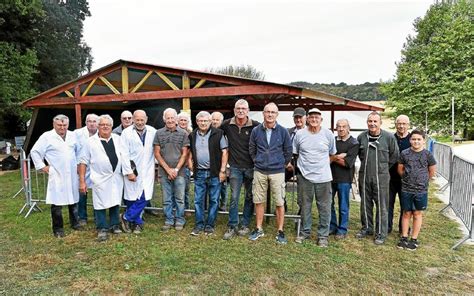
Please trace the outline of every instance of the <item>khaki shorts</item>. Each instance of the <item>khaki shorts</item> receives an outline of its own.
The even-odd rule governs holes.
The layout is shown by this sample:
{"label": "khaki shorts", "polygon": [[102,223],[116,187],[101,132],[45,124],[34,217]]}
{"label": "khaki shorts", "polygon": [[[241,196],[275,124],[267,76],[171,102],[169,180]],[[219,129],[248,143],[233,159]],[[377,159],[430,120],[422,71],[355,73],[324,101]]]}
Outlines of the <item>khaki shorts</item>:
{"label": "khaki shorts", "polygon": [[270,183],[270,187],[271,197],[274,199],[276,206],[284,206],[285,188],[286,185],[285,180],[285,174],[283,173],[269,174],[269,175],[254,171],[253,186],[252,185],[253,201],[256,204],[265,203],[267,200],[267,188]]}

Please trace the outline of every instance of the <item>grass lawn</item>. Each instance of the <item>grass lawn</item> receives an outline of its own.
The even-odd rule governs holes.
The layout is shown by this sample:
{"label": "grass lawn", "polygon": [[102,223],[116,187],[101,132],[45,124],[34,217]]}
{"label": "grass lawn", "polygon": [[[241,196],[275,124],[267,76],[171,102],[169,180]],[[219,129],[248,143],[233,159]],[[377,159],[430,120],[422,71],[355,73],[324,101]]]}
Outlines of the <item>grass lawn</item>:
{"label": "grass lawn", "polygon": [[[312,241],[301,245],[294,243],[295,236],[294,223],[288,219],[284,227],[290,242],[286,245],[276,245],[275,240],[274,218],[265,228],[266,236],[256,242],[252,242],[242,237],[227,241],[221,240],[226,228],[227,216],[219,216],[216,235],[193,237],[189,235],[193,225],[193,217],[188,217],[188,223],[182,232],[171,231],[164,233],[159,230],[164,221],[163,217],[146,216],[146,230],[140,235],[117,235],[103,243],[96,242],[96,233],[91,222],[86,231],[76,232],[71,231],[69,225],[65,225],[66,239],[56,239],[51,234],[49,206],[42,204],[43,213],[32,213],[27,219],[17,215],[23,203],[22,197],[10,198],[19,188],[19,172],[11,172],[0,176],[0,295],[43,294],[290,294],[472,294],[474,290],[474,247],[465,245],[455,252],[449,248],[463,236],[455,223],[438,213],[444,205],[431,195],[420,239],[422,244],[416,252],[396,249],[397,235],[391,234],[384,246],[375,246],[371,239],[357,240],[353,235],[359,228],[359,203],[351,202],[350,234],[345,241],[335,241],[330,237],[330,248],[320,249]],[[313,228],[318,215],[315,211],[313,223]]]}

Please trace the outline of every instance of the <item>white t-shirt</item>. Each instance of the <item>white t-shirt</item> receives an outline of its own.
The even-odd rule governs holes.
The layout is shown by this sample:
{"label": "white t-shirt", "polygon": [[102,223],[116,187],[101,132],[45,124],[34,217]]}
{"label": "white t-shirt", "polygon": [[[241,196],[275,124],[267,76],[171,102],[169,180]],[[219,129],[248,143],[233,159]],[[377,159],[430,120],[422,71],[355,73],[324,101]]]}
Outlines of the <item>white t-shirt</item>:
{"label": "white t-shirt", "polygon": [[306,128],[299,130],[296,134],[293,143],[293,153],[298,155],[297,165],[303,176],[305,178],[313,183],[323,183],[332,181],[329,156],[336,153],[335,137],[329,129],[322,127],[318,133],[311,133],[306,126]]}

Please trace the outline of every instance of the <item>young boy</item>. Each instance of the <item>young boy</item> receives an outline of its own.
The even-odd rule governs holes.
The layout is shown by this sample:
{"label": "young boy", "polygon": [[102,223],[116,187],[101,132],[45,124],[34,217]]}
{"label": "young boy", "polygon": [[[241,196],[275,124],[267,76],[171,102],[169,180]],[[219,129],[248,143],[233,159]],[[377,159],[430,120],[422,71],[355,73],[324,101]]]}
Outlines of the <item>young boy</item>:
{"label": "young boy", "polygon": [[[436,162],[433,156],[428,150],[424,149],[425,143],[425,133],[420,130],[412,130],[410,141],[411,147],[401,152],[398,167],[398,172],[402,178],[402,193],[400,199],[403,213],[402,220],[402,236],[397,246],[399,248],[415,251],[419,244],[417,239],[422,225],[422,211],[426,210],[428,200],[427,196],[429,181],[430,178],[434,177],[436,169]],[[412,238],[408,241],[408,232],[410,221],[413,216]]]}

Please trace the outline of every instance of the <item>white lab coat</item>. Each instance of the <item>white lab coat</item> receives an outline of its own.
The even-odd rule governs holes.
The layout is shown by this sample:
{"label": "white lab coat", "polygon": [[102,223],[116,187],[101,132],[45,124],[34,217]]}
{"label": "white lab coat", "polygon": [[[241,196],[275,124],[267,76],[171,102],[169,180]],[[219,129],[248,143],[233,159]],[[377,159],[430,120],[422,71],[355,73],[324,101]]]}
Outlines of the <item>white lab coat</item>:
{"label": "white lab coat", "polygon": [[43,160],[47,160],[49,166],[49,172],[46,199],[46,204],[63,205],[68,205],[77,203],[79,199],[77,164],[79,146],[77,142],[75,134],[71,131],[66,131],[66,136],[64,141],[53,129],[42,134],[32,148],[30,155],[34,163],[36,169],[39,170],[46,166]]}
{"label": "white lab coat", "polygon": [[[87,142],[90,137],[89,132],[86,126],[81,128],[74,130],[79,146],[79,151],[78,157],[79,159],[82,155],[83,151],[82,151]],[[90,170],[89,165],[86,169],[85,179],[87,187],[88,188],[92,188],[92,182],[90,178]],[[94,134],[97,135],[97,132]]]}
{"label": "white lab coat", "polygon": [[[134,125],[133,125],[123,130],[121,136],[122,150],[123,154],[122,171],[124,178],[124,200],[134,201],[139,199],[144,189],[146,200],[150,200],[153,195],[153,190],[155,175],[154,149],[153,142],[155,137],[156,129],[146,124],[146,129],[145,144],[143,145]],[[136,182],[129,181],[127,175],[133,173],[130,164],[130,160],[133,160],[136,165],[138,174]]]}
{"label": "white lab coat", "polygon": [[95,210],[101,210],[110,208],[121,204],[123,189],[122,161],[122,157],[120,140],[120,136],[113,134],[111,136],[115,147],[115,151],[118,159],[117,165],[114,172],[112,170],[112,166],[105,150],[97,133],[89,138],[82,148],[82,152],[79,163],[86,164],[90,171],[90,179],[92,184],[93,206]]}

